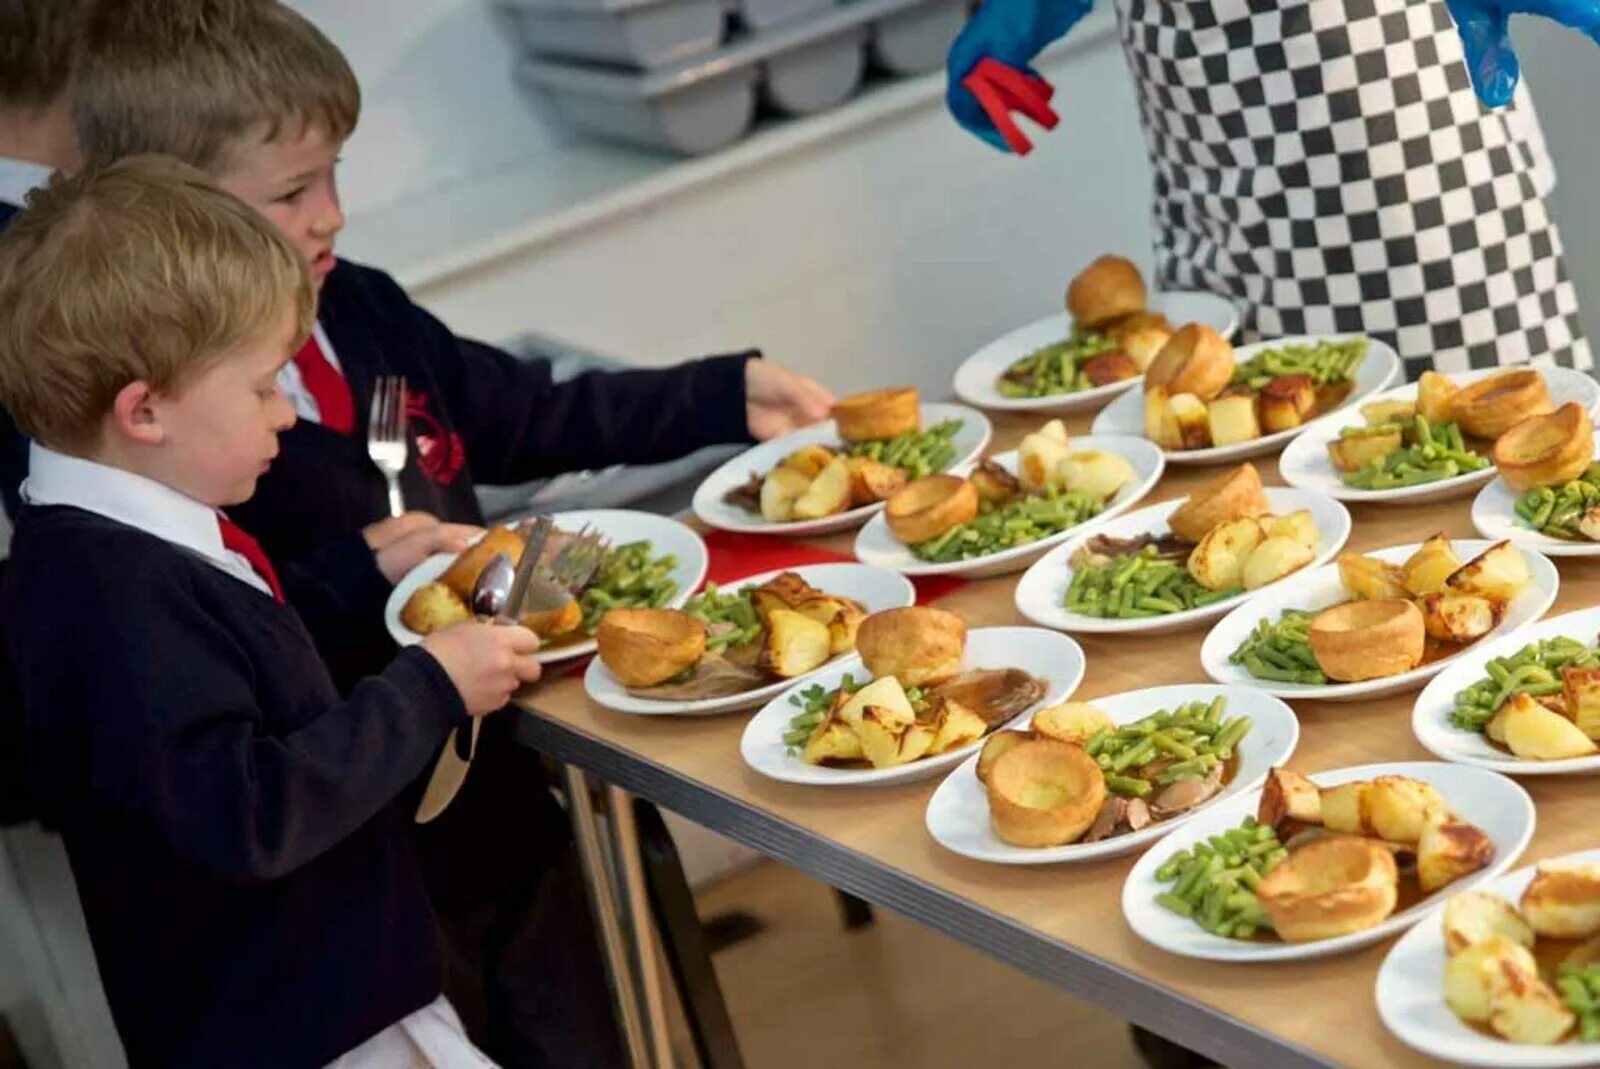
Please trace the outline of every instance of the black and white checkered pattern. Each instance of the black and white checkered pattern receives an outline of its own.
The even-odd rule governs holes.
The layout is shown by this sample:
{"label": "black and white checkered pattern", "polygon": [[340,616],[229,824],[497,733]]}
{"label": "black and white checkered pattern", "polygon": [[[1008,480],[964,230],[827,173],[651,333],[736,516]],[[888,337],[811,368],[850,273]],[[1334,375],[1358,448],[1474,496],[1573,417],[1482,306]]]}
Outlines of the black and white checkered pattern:
{"label": "black and white checkered pattern", "polygon": [[1157,273],[1164,285],[1212,290],[1242,300],[1248,329],[1260,337],[1362,331],[1391,343],[1403,357],[1409,379],[1431,367],[1446,372],[1526,362],[1584,368],[1592,366],[1558,232],[1544,204],[1555,178],[1531,101],[1522,88],[1509,109],[1486,111],[1472,91],[1458,36],[1442,0],[1117,0],[1122,43],[1135,79],[1154,176]]}

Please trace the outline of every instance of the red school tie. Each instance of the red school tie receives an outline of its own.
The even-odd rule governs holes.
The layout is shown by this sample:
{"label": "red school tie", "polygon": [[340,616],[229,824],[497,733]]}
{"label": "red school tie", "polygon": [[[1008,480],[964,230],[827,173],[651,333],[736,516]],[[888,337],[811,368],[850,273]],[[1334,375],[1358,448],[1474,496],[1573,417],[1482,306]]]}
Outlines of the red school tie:
{"label": "red school tie", "polygon": [[218,521],[222,542],[226,549],[243,557],[249,562],[253,569],[267,584],[276,600],[280,602],[285,600],[281,584],[274,568],[260,544],[243,529],[224,516],[219,514]]}
{"label": "red school tie", "polygon": [[354,401],[348,382],[326,357],[313,334],[309,336],[294,359],[305,387],[317,403],[321,424],[328,429],[349,435],[354,429]]}

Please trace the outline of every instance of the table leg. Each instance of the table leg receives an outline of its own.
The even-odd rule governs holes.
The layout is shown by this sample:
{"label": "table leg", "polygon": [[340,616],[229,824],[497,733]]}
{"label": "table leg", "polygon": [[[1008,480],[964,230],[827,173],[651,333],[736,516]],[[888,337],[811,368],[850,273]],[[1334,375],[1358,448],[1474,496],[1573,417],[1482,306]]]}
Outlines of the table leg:
{"label": "table leg", "polygon": [[707,1069],[742,1069],[744,1064],[711,959],[703,930],[676,847],[658,810],[645,800],[635,799],[634,808],[641,852],[667,960],[680,995],[700,1064]]}
{"label": "table leg", "polygon": [[632,936],[644,1011],[644,1024],[647,1038],[657,1069],[671,1069],[674,1061],[648,889],[643,869],[632,794],[619,787],[607,785],[608,812],[615,860],[621,885],[622,899]]}
{"label": "table leg", "polygon": [[630,1062],[637,1069],[649,1069],[652,1064],[641,1021],[640,1005],[631,963],[617,910],[617,900],[608,863],[603,851],[586,775],[582,769],[570,765],[563,768],[568,805],[584,875],[590,891],[591,902],[618,1011],[618,1017]]}

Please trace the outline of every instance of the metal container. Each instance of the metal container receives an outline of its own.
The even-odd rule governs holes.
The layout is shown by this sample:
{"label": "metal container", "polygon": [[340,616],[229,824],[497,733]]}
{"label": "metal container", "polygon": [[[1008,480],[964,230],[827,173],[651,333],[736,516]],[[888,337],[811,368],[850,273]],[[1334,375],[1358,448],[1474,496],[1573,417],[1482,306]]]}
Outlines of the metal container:
{"label": "metal container", "polygon": [[949,48],[965,24],[971,7],[969,0],[930,0],[886,15],[874,24],[871,40],[871,55],[875,66],[896,75],[920,74],[938,69],[944,64]]}
{"label": "metal container", "polygon": [[724,40],[726,21],[721,0],[523,0],[499,0],[499,5],[521,48],[531,55],[595,61],[645,69],[673,66],[715,50]]}
{"label": "metal container", "polygon": [[838,0],[729,0],[730,11],[750,30],[758,32],[796,22],[832,10]]}
{"label": "metal container", "polygon": [[734,143],[748,131],[755,112],[757,71],[751,66],[740,66],[683,79],[594,70],[527,59],[519,68],[518,79],[541,92],[562,121],[580,131],[645,147],[686,155],[701,155]]}

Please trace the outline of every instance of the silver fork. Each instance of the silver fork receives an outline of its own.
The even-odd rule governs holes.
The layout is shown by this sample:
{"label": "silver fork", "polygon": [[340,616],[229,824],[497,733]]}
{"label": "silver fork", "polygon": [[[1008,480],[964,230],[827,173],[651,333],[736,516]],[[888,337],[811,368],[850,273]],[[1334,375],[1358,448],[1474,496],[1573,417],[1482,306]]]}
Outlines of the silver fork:
{"label": "silver fork", "polygon": [[372,397],[369,422],[368,443],[369,457],[383,474],[387,483],[390,515],[399,516],[406,511],[398,477],[406,466],[408,453],[407,416],[407,391],[404,377],[395,375],[384,375],[377,379]]}
{"label": "silver fork", "polygon": [[522,603],[522,611],[547,611],[560,607],[581,593],[602,563],[606,544],[600,534],[586,526],[564,546],[547,565],[536,570],[527,586]]}

